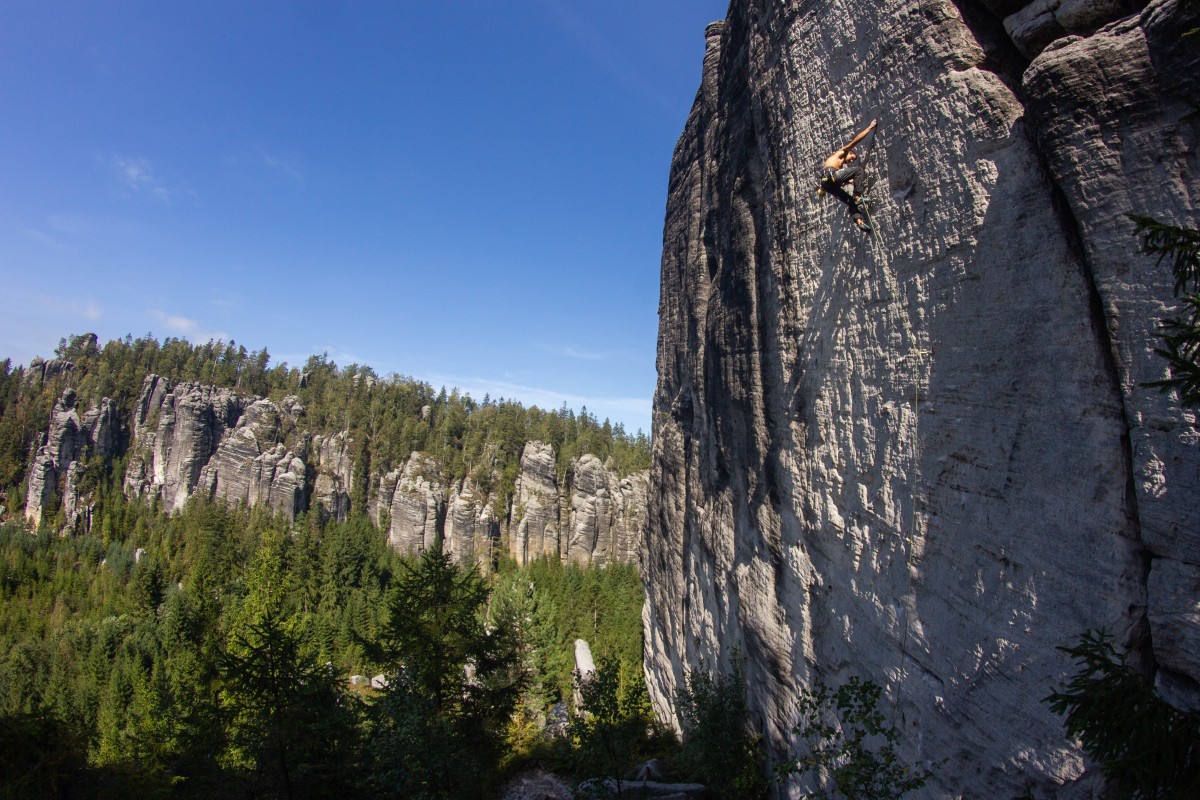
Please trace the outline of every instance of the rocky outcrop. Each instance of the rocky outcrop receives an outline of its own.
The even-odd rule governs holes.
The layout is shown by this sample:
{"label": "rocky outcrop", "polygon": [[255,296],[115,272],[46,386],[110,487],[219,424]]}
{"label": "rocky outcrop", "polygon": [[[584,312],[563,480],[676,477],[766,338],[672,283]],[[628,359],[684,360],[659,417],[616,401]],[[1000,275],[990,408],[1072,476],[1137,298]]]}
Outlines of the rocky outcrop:
{"label": "rocky outcrop", "polygon": [[468,479],[453,488],[449,498],[445,523],[445,544],[452,558],[459,564],[476,564],[485,570],[489,569],[496,554],[495,549],[500,539],[500,524],[489,498],[481,492],[472,480]]}
{"label": "rocky outcrop", "polygon": [[[1090,796],[1098,784],[1042,699],[1072,667],[1058,648],[1091,627],[1112,631],[1181,705],[1200,702],[1197,650],[1197,469],[1193,417],[1142,383],[1164,374],[1153,348],[1155,323],[1173,303],[1170,271],[1138,252],[1126,211],[1197,225],[1196,123],[1187,121],[1200,64],[1178,35],[1189,26],[1166,1],[1105,27],[1093,19],[1078,30],[1095,34],[1021,47],[1041,54],[1027,66],[999,21],[1021,5],[887,0],[853,6],[854,25],[830,25],[851,12],[834,2],[733,0],[727,21],[709,27],[701,86],[672,164],[665,229],[649,525],[645,547],[647,677],[655,707],[670,720],[687,669],[743,653],[752,709],[777,756],[789,754],[799,690],[819,678],[836,683],[854,674],[881,684],[911,762],[946,760],[931,780],[935,797]],[[874,177],[878,238],[864,238],[834,199],[815,195],[815,167],[874,116],[879,130],[859,148]]]}
{"label": "rocky outcrop", "polygon": [[303,449],[297,454],[288,449],[280,440],[282,432],[281,409],[269,400],[259,399],[250,404],[238,419],[236,425],[222,436],[215,452],[200,473],[196,488],[208,496],[249,507],[263,505],[292,518],[304,510],[306,469]]}
{"label": "rocky outcrop", "polygon": [[[350,432],[314,436],[303,430],[305,408],[295,396],[277,402],[225,389],[185,382],[174,384],[158,375],[147,375],[132,411],[133,438],[124,478],[126,495],[158,500],[170,513],[180,510],[194,493],[249,508],[263,506],[292,518],[313,507],[326,519],[346,520],[350,512],[350,495],[355,475]],[[410,554],[435,545],[444,547],[456,561],[490,570],[511,531],[522,537],[510,552],[521,564],[541,555],[600,565],[634,560],[645,521],[647,474],[618,478],[591,455],[576,461],[562,487],[558,483],[555,454],[551,446],[535,442],[526,447],[511,507],[486,491],[472,478],[450,482],[430,455],[415,452],[398,468],[376,478],[368,492],[367,513],[384,528],[394,548]],[[108,399],[80,418],[74,407],[74,391],[68,390],[55,408],[52,423],[29,476],[27,517],[35,526],[59,497],[68,520],[85,530],[88,526],[86,498],[77,490],[85,471],[85,458],[94,453],[109,461],[123,449],[115,407]],[[496,485],[499,473],[488,476],[487,485]]]}
{"label": "rocky outcrop", "polygon": [[[1147,558],[1146,607],[1158,684],[1180,704],[1200,706],[1200,506],[1200,468],[1195,411],[1181,411],[1170,396],[1145,388],[1147,382],[1166,377],[1164,362],[1156,352],[1155,324],[1173,312],[1172,280],[1166,266],[1138,253],[1126,215],[1131,212],[1200,227],[1200,178],[1196,170],[1197,126],[1194,105],[1200,97],[1200,47],[1181,38],[1182,31],[1200,25],[1200,6],[1187,23],[1175,16],[1176,3],[1155,3],[1144,12],[1104,28],[1088,39],[1066,39],[1049,46],[1025,73],[1024,82],[1052,179],[1063,193],[1067,214],[1076,224],[1105,329],[1127,434],[1129,509]],[[1190,597],[1190,610],[1183,611],[1181,597]]]}
{"label": "rocky outcrop", "polygon": [[30,388],[40,389],[48,382],[56,378],[69,375],[74,371],[75,364],[70,361],[59,359],[44,360],[40,357],[34,357],[24,371],[25,381]]}
{"label": "rocky outcrop", "polygon": [[510,532],[510,557],[517,562],[523,564],[543,556],[559,557],[561,550],[559,539],[559,509],[557,475],[554,451],[549,444],[532,441],[525,444],[520,461],[521,468],[515,487],[513,522]]}
{"label": "rocky outcrop", "polygon": [[[402,469],[391,472],[381,478],[377,508],[387,511],[386,526],[389,541],[395,549],[403,553],[418,553],[443,541],[446,512],[446,489],[442,482],[437,464],[425,454],[413,453]],[[377,524],[385,524],[381,514],[376,519]]]}
{"label": "rocky outcrop", "polygon": [[[76,395],[73,389],[67,387],[53,408],[48,431],[36,447],[32,465],[28,473],[25,518],[36,528],[41,522],[43,512],[57,501],[61,506],[67,525],[88,527],[90,516],[88,498],[80,495],[85,475],[89,470],[100,469],[110,463],[118,448],[120,433],[115,406],[109,398],[104,398],[80,418],[76,405]],[[99,463],[87,464],[90,459],[99,459]]]}
{"label": "rocky outcrop", "polygon": [[1106,24],[1135,13],[1146,6],[1145,0],[1036,0],[1021,7],[1004,17],[1003,26],[1023,56],[1029,59],[1036,57],[1050,43],[1068,35],[1090,35]]}
{"label": "rocky outcrop", "polygon": [[524,448],[514,496],[512,523],[509,532],[509,556],[521,564],[543,556],[581,564],[629,563],[636,560],[646,523],[648,473],[642,472],[621,479],[593,455],[585,455],[573,462],[561,487],[558,480],[554,450],[549,444],[529,441]]}
{"label": "rocky outcrop", "polygon": [[565,539],[565,559],[575,563],[603,566],[610,562],[630,562],[640,547],[640,539],[645,527],[646,494],[648,487],[648,475],[640,472],[621,481],[593,455],[585,455],[574,463],[570,510]]}
{"label": "rocky outcrop", "polygon": [[343,521],[348,517],[350,510],[350,489],[353,479],[353,465],[350,453],[350,438],[348,430],[329,436],[315,435],[312,440],[312,450],[316,475],[312,500],[315,507],[327,518]]}
{"label": "rocky outcrop", "polygon": [[158,375],[148,375],[144,380],[134,417],[135,451],[126,470],[125,485],[127,494],[142,497],[157,496],[168,511],[180,511],[197,486],[202,472],[219,447],[226,432],[235,429],[243,412],[252,402],[251,398],[231,390],[184,382],[172,387]]}

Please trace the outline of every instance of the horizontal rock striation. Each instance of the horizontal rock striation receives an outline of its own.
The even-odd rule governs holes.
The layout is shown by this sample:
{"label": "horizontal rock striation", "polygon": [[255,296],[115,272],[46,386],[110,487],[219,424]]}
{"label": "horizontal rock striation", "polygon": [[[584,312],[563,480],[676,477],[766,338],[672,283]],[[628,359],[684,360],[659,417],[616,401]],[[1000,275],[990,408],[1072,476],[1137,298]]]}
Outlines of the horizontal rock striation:
{"label": "horizontal rock striation", "polygon": [[[215,452],[201,470],[197,485],[207,496],[251,507],[262,505],[293,518],[305,508],[306,467],[303,448],[295,454],[282,443],[281,409],[269,400],[259,399],[248,405],[233,427],[222,436]],[[285,403],[295,414],[297,406]]]}
{"label": "horizontal rock striation", "polygon": [[[1088,34],[1024,44],[1001,24],[1021,3],[733,1],[727,20],[709,27],[700,89],[673,158],[664,231],[654,442],[645,551],[647,676],[654,705],[669,720],[688,669],[743,654],[753,713],[779,758],[791,752],[799,691],[818,679],[837,683],[855,674],[881,684],[910,762],[946,762],[933,771],[931,797],[1091,796],[1099,782],[1043,702],[1072,666],[1059,648],[1090,627],[1110,630],[1182,705],[1200,702],[1197,646],[1196,475],[1194,417],[1142,383],[1163,376],[1153,330],[1173,302],[1170,270],[1138,252],[1126,211],[1197,225],[1196,123],[1187,116],[1200,64],[1178,37],[1189,25],[1174,2],[1157,2],[1127,18],[1122,5],[1067,30]],[[875,116],[881,125],[858,149],[872,177],[877,237],[863,237],[835,199],[815,194],[818,165]]]}

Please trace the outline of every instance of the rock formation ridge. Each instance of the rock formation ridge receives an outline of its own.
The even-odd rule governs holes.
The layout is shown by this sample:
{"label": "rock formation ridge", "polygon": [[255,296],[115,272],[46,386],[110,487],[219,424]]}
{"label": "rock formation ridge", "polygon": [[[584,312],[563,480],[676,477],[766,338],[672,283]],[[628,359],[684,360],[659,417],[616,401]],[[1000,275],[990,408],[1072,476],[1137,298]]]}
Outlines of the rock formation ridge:
{"label": "rock formation ridge", "polygon": [[53,407],[48,431],[36,446],[27,484],[26,518],[34,527],[40,524],[44,510],[56,503],[60,503],[67,525],[90,524],[90,507],[80,495],[79,488],[82,477],[90,470],[102,469],[112,461],[118,446],[119,428],[114,404],[107,397],[80,417],[76,404],[75,390],[67,388]]}
{"label": "rock formation ridge", "polygon": [[[309,509],[340,521],[348,517],[355,470],[349,432],[311,435],[305,428],[305,407],[292,395],[278,403],[234,390],[186,382],[172,383],[157,375],[147,375],[133,410],[131,447],[123,481],[127,496],[157,499],[169,512],[180,511],[194,493],[247,507],[266,506],[292,518]],[[368,513],[385,529],[394,548],[415,553],[440,541],[459,562],[490,565],[504,542],[508,553],[521,562],[544,555],[587,565],[634,561],[645,528],[647,472],[620,478],[591,454],[579,458],[560,487],[552,446],[532,441],[525,446],[514,504],[498,513],[498,501],[468,478],[448,484],[437,461],[425,453],[412,453],[401,466],[377,477],[369,485]],[[28,481],[26,517],[36,526],[44,510],[60,497],[70,527],[87,527],[91,519],[79,516],[88,505],[76,488],[86,460],[94,455],[108,462],[118,453],[119,425],[114,404],[107,398],[81,418],[75,408],[75,392],[69,388],[55,407],[50,428],[39,448]],[[536,547],[526,547],[532,529]]]}
{"label": "rock formation ridge", "polygon": [[[708,26],[700,89],[673,156],[664,233],[650,518],[643,557],[648,681],[655,706],[668,720],[688,669],[743,654],[753,711],[777,757],[790,752],[798,692],[819,678],[835,684],[855,674],[881,684],[912,761],[937,761],[930,797],[1094,796],[1099,783],[1042,699],[1072,667],[1060,647],[1090,628],[1107,628],[1180,706],[1200,706],[1200,463],[1194,415],[1144,383],[1165,376],[1153,333],[1174,302],[1169,267],[1139,253],[1127,212],[1198,226],[1195,98],[1200,98],[1200,50],[1179,36],[1200,21],[1172,0],[1140,4],[947,0],[732,0],[727,20]],[[857,232],[839,202],[814,194],[819,163],[876,116],[880,128],[858,148],[874,186],[877,239]]]}

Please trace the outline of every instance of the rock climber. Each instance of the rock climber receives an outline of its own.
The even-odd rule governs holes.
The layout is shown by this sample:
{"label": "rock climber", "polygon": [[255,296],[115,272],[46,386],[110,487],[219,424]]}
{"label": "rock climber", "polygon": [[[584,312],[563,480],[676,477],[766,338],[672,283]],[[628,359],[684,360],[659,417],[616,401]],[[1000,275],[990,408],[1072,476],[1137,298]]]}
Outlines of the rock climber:
{"label": "rock climber", "polygon": [[[872,230],[861,207],[870,201],[865,196],[865,175],[862,165],[858,163],[858,155],[852,150],[876,128],[877,120],[873,119],[867,127],[859,133],[847,144],[829,156],[823,163],[822,178],[818,191],[819,194],[831,194],[847,205],[848,211],[857,227],[867,232]],[[843,188],[848,183],[854,183],[854,194],[852,195]]]}

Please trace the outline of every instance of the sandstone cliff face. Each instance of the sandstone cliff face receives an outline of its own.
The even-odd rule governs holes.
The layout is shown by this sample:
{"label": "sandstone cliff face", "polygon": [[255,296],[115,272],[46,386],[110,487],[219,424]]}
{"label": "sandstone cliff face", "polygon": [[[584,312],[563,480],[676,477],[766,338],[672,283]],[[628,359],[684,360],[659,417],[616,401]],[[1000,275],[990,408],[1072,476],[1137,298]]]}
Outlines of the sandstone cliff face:
{"label": "sandstone cliff face", "polygon": [[[423,453],[413,453],[403,468],[383,476],[380,482],[378,508],[387,511],[390,519],[387,526],[389,541],[396,550],[406,553],[418,553],[440,541],[446,514],[446,490],[440,478],[436,463]],[[376,519],[381,525],[382,515]]]}
{"label": "sandstone cliff face", "polygon": [[79,486],[87,467],[84,462],[95,456],[102,465],[111,461],[117,450],[120,434],[119,425],[114,404],[109,398],[103,398],[99,404],[79,417],[74,390],[67,388],[53,408],[49,428],[42,441],[37,445],[27,482],[25,518],[35,527],[40,524],[43,511],[56,497],[60,502],[68,527],[88,526],[90,520],[88,498],[80,495]]}
{"label": "sandstone cliff face", "polygon": [[[180,511],[198,484],[202,471],[217,451],[227,430],[235,429],[242,414],[252,399],[231,390],[191,383],[180,383],[172,388],[156,374],[145,378],[135,414],[135,456],[130,459],[125,479],[126,493],[135,496],[158,496],[168,511]],[[243,427],[243,435],[250,432]]]}
{"label": "sandstone cliff face", "polygon": [[350,439],[347,431],[329,436],[313,436],[312,449],[315,460],[316,477],[313,492],[314,505],[330,518],[343,521],[348,517],[350,509],[349,496],[353,478],[353,465],[349,450]]}
{"label": "sandstone cliff face", "polygon": [[282,433],[281,409],[269,400],[259,399],[251,403],[238,419],[234,427],[223,435],[215,452],[201,470],[196,487],[211,497],[251,507],[263,505],[292,518],[305,509],[305,490],[306,468],[303,449],[296,455],[280,441]]}
{"label": "sandstone cliff face", "polygon": [[640,473],[619,481],[596,456],[585,455],[574,464],[571,503],[565,540],[566,560],[576,563],[604,565],[610,562],[630,562],[640,545],[640,535],[644,529],[648,475]]}
{"label": "sandstone cliff face", "polygon": [[[230,390],[184,382],[174,385],[157,375],[148,375],[133,409],[133,440],[124,478],[126,495],[159,500],[168,511],[179,511],[194,493],[250,508],[264,506],[292,518],[312,508],[329,519],[345,520],[350,513],[350,490],[355,473],[350,432],[314,436],[304,430],[305,408],[291,395],[278,403]],[[648,473],[619,478],[592,455],[579,458],[560,487],[553,447],[533,441],[526,447],[512,505],[499,514],[500,501],[469,479],[448,483],[438,463],[427,454],[413,453],[401,467],[375,478],[366,509],[399,552],[416,553],[439,542],[459,563],[475,563],[487,570],[507,542],[509,554],[521,563],[543,556],[599,565],[635,560],[646,523]],[[37,526],[45,509],[60,497],[69,524],[86,529],[89,524],[87,499],[76,490],[87,458],[96,455],[108,462],[123,449],[116,406],[107,399],[80,419],[71,389],[54,408],[51,425],[38,450],[28,482],[26,517]]]}
{"label": "sandstone cliff face", "polygon": [[553,447],[542,442],[528,442],[525,447],[515,491],[513,517],[509,532],[509,556],[521,564],[543,556],[581,564],[629,563],[635,561],[645,529],[649,476],[643,472],[621,479],[593,455],[585,455],[573,462],[563,485],[559,485]]}
{"label": "sandstone cliff face", "polygon": [[500,520],[496,516],[490,498],[481,492],[471,480],[467,479],[453,488],[449,498],[445,523],[445,542],[453,559],[460,564],[477,564],[486,569],[490,568],[501,534]]}
{"label": "sandstone cliff face", "polygon": [[530,442],[525,445],[521,458],[521,470],[516,484],[514,500],[513,527],[510,531],[510,558],[522,564],[543,556],[559,556],[561,549],[559,538],[559,502],[554,451],[551,446],[540,442]]}
{"label": "sandstone cliff face", "polygon": [[[949,760],[935,771],[930,796],[1009,797],[1058,789],[1060,797],[1087,797],[1098,786],[1056,719],[1040,701],[1072,666],[1057,649],[1088,628],[1105,627],[1131,648],[1179,703],[1200,703],[1196,495],[1200,477],[1193,416],[1141,384],[1165,373],[1153,351],[1155,323],[1172,305],[1170,271],[1139,253],[1124,213],[1133,211],[1197,225],[1196,122],[1185,120],[1200,72],[1196,51],[1178,43],[1183,24],[1169,1],[1104,27],[1124,6],[1071,28],[1088,36],[1011,38],[1021,3],[733,1],[726,22],[710,26],[700,91],[674,156],[665,224],[650,518],[642,560],[646,586],[647,675],[655,705],[668,718],[688,667],[726,662],[736,645],[744,655],[752,705],[768,741],[781,753],[790,746],[798,690],[816,679],[870,678],[882,685],[913,760]],[[875,188],[878,240],[859,234],[838,202],[814,195],[818,166],[874,116],[879,133],[859,147]]]}
{"label": "sandstone cliff face", "polygon": [[305,410],[293,397],[285,398],[281,405],[230,390],[190,383],[171,384],[158,375],[147,375],[135,407],[133,453],[126,470],[125,489],[128,496],[158,497],[169,511],[179,511],[192,494],[199,491],[210,498],[251,507],[262,505],[293,518],[307,508],[307,439],[300,435],[295,453],[282,442],[288,432],[297,425]]}

